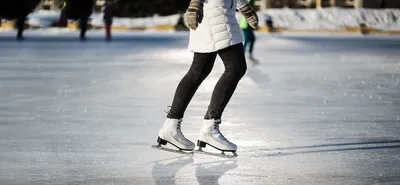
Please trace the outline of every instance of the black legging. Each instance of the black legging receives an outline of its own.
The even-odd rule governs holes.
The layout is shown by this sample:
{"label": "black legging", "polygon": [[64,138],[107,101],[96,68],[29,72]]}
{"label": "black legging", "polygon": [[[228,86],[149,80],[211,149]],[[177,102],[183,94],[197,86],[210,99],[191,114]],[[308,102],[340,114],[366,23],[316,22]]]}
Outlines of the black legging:
{"label": "black legging", "polygon": [[23,38],[23,34],[25,23],[26,18],[25,17],[21,17],[16,20],[17,34],[17,38],[18,40],[22,40]]}
{"label": "black legging", "polygon": [[81,25],[79,25],[81,30],[80,35],[80,39],[85,39],[86,32],[87,30],[88,23],[88,19],[87,17],[83,17],[79,20],[79,24]]}
{"label": "black legging", "polygon": [[212,70],[217,54],[221,57],[225,67],[225,71],[217,83],[212,94],[211,101],[209,105],[208,110],[204,118],[207,119],[220,119],[225,108],[233,94],[240,80],[246,72],[247,68],[246,62],[243,50],[243,46],[241,42],[240,44],[234,45],[216,52],[208,53],[195,53],[191,67],[187,73],[180,82],[176,90],[173,102],[170,110],[167,116],[169,118],[179,119],[183,118],[186,109],[192,98],[200,85]]}

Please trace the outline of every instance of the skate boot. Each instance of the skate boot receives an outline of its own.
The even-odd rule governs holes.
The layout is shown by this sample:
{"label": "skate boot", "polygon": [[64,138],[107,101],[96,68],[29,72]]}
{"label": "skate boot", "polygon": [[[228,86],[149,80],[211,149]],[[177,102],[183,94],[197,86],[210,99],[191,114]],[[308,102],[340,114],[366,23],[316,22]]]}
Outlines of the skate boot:
{"label": "skate boot", "polygon": [[171,119],[167,118],[162,128],[160,129],[158,138],[157,143],[158,141],[158,147],[161,147],[161,145],[165,145],[168,143],[172,144],[180,150],[187,151],[191,151],[195,148],[195,144],[189,140],[182,134],[181,129],[181,125],[182,119]]}
{"label": "skate boot", "polygon": [[221,124],[221,120],[217,119],[217,120],[212,119],[210,120],[204,120],[201,128],[199,137],[197,143],[199,147],[198,151],[203,152],[202,148],[205,148],[207,144],[208,145],[209,145],[221,151],[223,156],[226,154],[223,152],[232,152],[235,158],[236,154],[237,146],[233,143],[226,139],[222,134],[219,129],[219,125]]}
{"label": "skate boot", "polygon": [[254,64],[252,65],[256,65],[259,64],[259,60],[257,60],[251,53],[248,58],[249,58],[249,60]]}

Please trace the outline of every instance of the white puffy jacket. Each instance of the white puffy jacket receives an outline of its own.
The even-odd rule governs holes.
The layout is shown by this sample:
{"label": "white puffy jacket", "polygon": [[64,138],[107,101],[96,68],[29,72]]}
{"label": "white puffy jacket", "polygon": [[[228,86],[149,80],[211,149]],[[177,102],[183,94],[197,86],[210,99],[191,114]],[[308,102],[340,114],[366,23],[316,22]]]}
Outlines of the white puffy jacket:
{"label": "white puffy jacket", "polygon": [[203,19],[196,30],[191,30],[188,49],[193,52],[204,53],[208,53],[217,51],[239,43],[243,42],[243,38],[242,31],[235,16],[235,12],[237,8],[241,8],[247,4],[247,0],[206,0],[204,3],[204,10],[203,8],[204,15]]}

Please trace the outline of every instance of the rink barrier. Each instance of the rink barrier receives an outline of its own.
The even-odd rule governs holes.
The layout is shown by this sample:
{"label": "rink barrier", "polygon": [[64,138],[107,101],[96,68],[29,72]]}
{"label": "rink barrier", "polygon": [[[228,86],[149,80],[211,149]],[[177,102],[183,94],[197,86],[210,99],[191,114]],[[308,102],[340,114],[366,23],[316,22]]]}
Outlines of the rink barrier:
{"label": "rink barrier", "polygon": [[14,29],[14,23],[12,22],[3,22],[1,26],[2,29],[6,29],[9,30]]}
{"label": "rink barrier", "polygon": [[[294,32],[301,32],[322,33],[359,33],[366,34],[373,33],[380,34],[378,33],[389,34],[400,34],[400,30],[379,30],[372,28],[350,27],[346,27],[343,29],[338,30],[322,29],[311,30],[303,29],[305,30],[297,29],[292,29],[277,27],[272,30],[265,26],[264,26],[255,31],[260,32],[275,32],[279,33],[290,32],[296,33]],[[145,31],[149,30],[160,31],[174,31],[176,30],[176,26],[172,25],[156,25],[158,26],[150,27],[135,27],[113,26],[112,29],[115,30],[120,30],[125,31],[134,30]],[[97,29],[103,29],[103,27],[97,27]]]}
{"label": "rink barrier", "polygon": [[261,27],[257,30],[258,32],[283,33],[287,32],[290,33],[323,33],[351,33],[372,34],[400,34],[400,30],[380,30],[368,27],[346,27],[343,29],[317,29],[313,30],[305,29],[304,30],[300,29],[291,29],[278,27],[271,29],[265,26]]}
{"label": "rink barrier", "polygon": [[[311,30],[303,29],[305,30],[299,29],[290,29],[286,28],[278,27],[271,29],[266,26],[263,26],[256,30],[258,32],[283,33],[287,32],[288,33],[349,33],[372,34],[400,34],[400,30],[380,30],[368,27],[346,27],[343,29],[334,30],[328,29],[319,29]],[[140,27],[118,26],[112,26],[112,30],[124,31],[128,31],[132,30],[139,31],[146,31],[150,30],[155,31],[173,31],[177,30],[175,25],[157,25],[153,27]],[[0,28],[5,30],[9,30],[14,29],[14,22],[10,21],[2,22]],[[68,29],[76,30],[79,29],[79,24],[75,22],[69,22],[67,26]],[[104,26],[97,26],[89,24],[87,29],[104,29]],[[26,24],[25,29],[35,29],[42,28],[36,26]]]}
{"label": "rink barrier", "polygon": [[[119,26],[112,26],[112,29],[115,30],[127,31],[132,30],[143,31],[148,30],[165,31],[171,31],[175,30],[175,26],[171,25],[157,25],[153,27],[147,27],[149,28],[143,27],[137,27]],[[68,24],[67,28],[72,29],[79,29],[79,27],[78,23],[72,22],[74,23],[68,23]],[[102,29],[105,27],[101,26],[94,26],[89,24],[88,27],[88,29]]]}
{"label": "rink barrier", "polygon": [[[68,28],[74,30],[78,30],[79,28],[79,24],[75,22],[68,22],[67,27]],[[89,24],[87,26],[88,31],[89,29],[93,29],[93,25]]]}
{"label": "rink barrier", "polygon": [[[15,23],[14,21],[4,21],[6,22],[2,22],[0,28],[6,30],[12,30],[16,28]],[[25,23],[24,28],[27,29],[33,28],[33,27]]]}
{"label": "rink barrier", "polygon": [[157,25],[154,27],[152,27],[147,30],[151,30],[164,31],[173,31],[175,30],[175,26],[173,25]]}
{"label": "rink barrier", "polygon": [[[175,26],[171,25],[156,25],[158,26],[150,27],[136,27],[118,26],[112,26],[113,31],[114,30],[123,31],[135,30],[136,31],[146,31],[150,30],[161,31],[173,31],[175,30]],[[97,29],[104,29],[104,27],[102,26],[95,26],[92,28]]]}

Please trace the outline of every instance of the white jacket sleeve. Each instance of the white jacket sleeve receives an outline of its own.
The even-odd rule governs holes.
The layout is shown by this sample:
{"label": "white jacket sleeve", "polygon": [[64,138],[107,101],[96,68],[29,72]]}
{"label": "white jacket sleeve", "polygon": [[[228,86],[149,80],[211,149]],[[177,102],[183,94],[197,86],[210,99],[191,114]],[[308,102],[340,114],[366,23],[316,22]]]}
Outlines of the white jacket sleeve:
{"label": "white jacket sleeve", "polygon": [[237,0],[237,5],[238,9],[240,9],[249,3],[248,2],[247,0]]}

